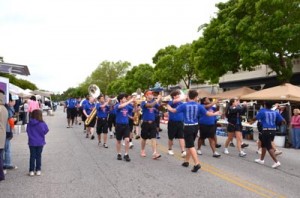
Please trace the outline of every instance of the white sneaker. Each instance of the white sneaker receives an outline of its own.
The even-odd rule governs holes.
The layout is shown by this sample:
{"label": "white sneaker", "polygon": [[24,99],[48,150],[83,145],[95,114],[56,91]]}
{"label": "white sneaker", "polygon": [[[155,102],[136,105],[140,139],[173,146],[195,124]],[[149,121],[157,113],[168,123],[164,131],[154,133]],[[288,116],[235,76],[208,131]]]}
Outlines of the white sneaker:
{"label": "white sneaker", "polygon": [[184,157],[182,158],[186,157],[186,151],[182,151],[184,152],[181,152],[181,157]]}
{"label": "white sneaker", "polygon": [[243,157],[247,155],[244,151],[241,151],[239,154],[240,157]]}
{"label": "white sneaker", "polygon": [[228,148],[225,148],[224,150],[224,154],[229,154]]}
{"label": "white sneaker", "polygon": [[280,166],[281,164],[278,160],[276,164],[275,162],[272,166],[273,169],[274,167],[274,169]]}
{"label": "white sneaker", "polygon": [[29,176],[34,176],[34,172],[32,171],[30,171],[29,174]]}
{"label": "white sneaker", "polygon": [[264,164],[264,160],[259,159],[255,159],[254,161],[259,164]]}
{"label": "white sneaker", "polygon": [[3,170],[4,175],[6,175],[7,174],[7,170]]}
{"label": "white sneaker", "polygon": [[197,154],[199,155],[203,155],[202,154],[201,150],[197,150]]}
{"label": "white sneaker", "polygon": [[37,176],[41,176],[41,171],[37,171],[36,174]]}
{"label": "white sneaker", "polygon": [[129,142],[129,148],[132,149],[134,145],[133,144],[132,142]]}
{"label": "white sneaker", "polygon": [[174,155],[174,154],[173,150],[168,150],[168,154],[170,155]]}

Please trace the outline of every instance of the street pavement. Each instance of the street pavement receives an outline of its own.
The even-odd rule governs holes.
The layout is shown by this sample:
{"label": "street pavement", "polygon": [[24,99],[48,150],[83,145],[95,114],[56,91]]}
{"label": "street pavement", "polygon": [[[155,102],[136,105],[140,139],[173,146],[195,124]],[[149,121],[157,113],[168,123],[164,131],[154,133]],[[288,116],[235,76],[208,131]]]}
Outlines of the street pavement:
{"label": "street pavement", "polygon": [[293,197],[299,197],[300,177],[300,159],[299,150],[282,148],[283,154],[278,158],[282,165],[277,169],[270,168],[273,163],[268,153],[265,159],[265,165],[256,164],[253,160],[259,157],[256,153],[256,143],[252,140],[244,140],[250,146],[244,150],[248,155],[243,158],[239,157],[236,148],[230,147],[228,156],[222,153],[226,137],[218,137],[218,142],[223,145],[218,151],[223,155],[218,159],[213,157],[207,141],[202,150],[203,155],[199,156],[202,167],[198,173],[191,173],[191,167],[185,168],[180,165],[184,161],[180,156],[178,141],[174,141],[175,156],[167,155],[167,133],[165,124],[161,124],[162,132],[160,133],[161,137],[158,141],[158,147],[162,157],[156,161],[151,158],[151,146],[147,144],[146,149],[147,158],[140,157],[140,144],[139,140],[134,140],[134,147],[130,151],[131,162],[120,161],[116,159],[115,139],[108,139],[108,149],[98,145],[98,141],[85,138],[82,125],[76,125],[72,128],[66,128],[66,115],[60,106],[53,116],[48,116],[44,113],[44,118],[50,130],[46,138],[47,143],[44,148],[42,156],[42,176],[28,177],[29,157],[29,149],[27,143],[27,135],[23,127],[20,134],[15,134],[12,142],[12,156],[13,162],[19,169],[8,171],[5,181],[0,182],[0,198],[29,198],[102,197],[110,197],[115,198],[124,197],[170,197],[174,198],[189,197]]}

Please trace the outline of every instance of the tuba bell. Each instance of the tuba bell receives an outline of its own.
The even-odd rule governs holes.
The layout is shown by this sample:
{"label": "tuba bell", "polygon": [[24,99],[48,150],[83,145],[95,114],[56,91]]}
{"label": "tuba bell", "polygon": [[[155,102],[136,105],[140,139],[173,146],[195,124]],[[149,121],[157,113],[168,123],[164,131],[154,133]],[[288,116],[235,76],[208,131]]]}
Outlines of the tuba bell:
{"label": "tuba bell", "polygon": [[[93,97],[95,100],[99,95],[100,97],[101,92],[100,89],[97,85],[93,84],[91,84],[88,88],[89,95]],[[96,107],[94,108],[93,109],[88,118],[86,119],[85,124],[85,125],[89,125],[92,120],[93,120],[97,113],[97,111]]]}

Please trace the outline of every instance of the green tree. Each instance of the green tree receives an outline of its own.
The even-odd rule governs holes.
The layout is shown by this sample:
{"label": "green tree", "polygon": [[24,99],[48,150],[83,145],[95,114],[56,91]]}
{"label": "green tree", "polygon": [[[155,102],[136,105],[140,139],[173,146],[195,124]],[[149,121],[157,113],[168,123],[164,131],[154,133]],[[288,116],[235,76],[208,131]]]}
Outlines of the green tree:
{"label": "green tree", "polygon": [[82,84],[85,85],[95,84],[100,87],[101,93],[107,94],[108,85],[112,82],[120,77],[124,76],[126,73],[131,64],[128,62],[121,62],[123,61],[113,62],[103,61],[96,69],[96,70],[92,72],[91,76],[87,78],[85,82]]}
{"label": "green tree", "polygon": [[205,73],[205,77],[212,79],[223,75],[228,71],[236,72],[240,70],[253,70],[256,65],[263,64],[267,64],[277,75],[279,80],[283,82],[288,81],[292,75],[292,65],[291,60],[299,55],[300,37],[300,10],[299,1],[293,0],[229,0],[228,2],[216,4],[219,9],[217,18],[212,19],[210,23],[200,26],[204,28],[203,37],[193,44],[194,51],[197,53],[197,64],[199,69]]}
{"label": "green tree", "polygon": [[145,90],[152,86],[154,83],[155,82],[153,77],[154,73],[154,68],[148,64],[141,64],[137,66],[134,66],[131,70],[127,72],[125,77],[127,88],[127,93],[131,93],[136,92],[136,91],[139,87],[141,90]]}
{"label": "green tree", "polygon": [[8,78],[10,83],[15,85],[25,90],[25,89],[36,90],[38,89],[36,85],[27,80],[21,79],[16,78],[15,76],[10,74],[4,73],[0,73],[0,77],[1,76]]}
{"label": "green tree", "polygon": [[107,90],[109,95],[117,96],[118,94],[123,93],[127,93],[127,83],[125,77],[120,77],[122,78],[119,78],[113,81],[108,85],[108,89]]}
{"label": "green tree", "polygon": [[175,84],[179,83],[181,81],[185,84],[186,88],[190,88],[192,80],[197,83],[203,80],[199,71],[196,67],[197,65],[195,61],[195,54],[191,44],[186,44],[182,45],[178,48],[174,46],[169,46],[164,49],[159,50],[153,59],[153,62],[156,64],[155,69],[155,80],[160,82],[164,85],[168,85]]}

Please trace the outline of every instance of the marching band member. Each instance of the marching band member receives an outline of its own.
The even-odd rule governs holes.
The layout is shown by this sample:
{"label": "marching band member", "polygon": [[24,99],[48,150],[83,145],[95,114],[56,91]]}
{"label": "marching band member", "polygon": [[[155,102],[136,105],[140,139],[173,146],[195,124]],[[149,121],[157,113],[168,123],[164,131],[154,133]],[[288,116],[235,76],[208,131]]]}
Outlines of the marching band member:
{"label": "marching band member", "polygon": [[[183,123],[183,113],[173,113],[170,111],[169,110],[168,131],[168,154],[170,155],[174,155],[174,153],[172,149],[173,143],[173,139],[175,138],[179,140],[179,144],[181,149],[181,156],[185,158],[186,154],[184,142]],[[180,92],[177,90],[175,90],[171,92],[171,94],[172,100],[168,102],[168,105],[173,108],[175,108],[180,105],[182,104],[182,102],[180,96]]]}
{"label": "marching band member", "polygon": [[91,119],[91,118],[92,115],[91,114],[93,110],[96,106],[95,102],[95,98],[91,96],[89,96],[89,100],[88,101],[84,106],[83,113],[86,117],[86,119],[90,119],[90,121],[87,126],[86,124],[87,131],[86,138],[89,138],[90,134],[91,136],[91,140],[95,139],[94,138],[94,129],[96,121],[96,117],[95,115],[92,119]]}
{"label": "marching band member", "polygon": [[98,98],[99,101],[100,102],[96,104],[97,114],[97,124],[96,131],[98,138],[98,144],[100,147],[101,143],[101,135],[103,132],[103,146],[104,148],[108,148],[107,142],[108,124],[107,120],[109,111],[109,107],[108,104],[110,100],[109,98],[105,103],[105,100],[104,95],[101,94]]}
{"label": "marching band member", "polygon": [[115,107],[116,111],[116,140],[117,158],[118,160],[122,160],[121,149],[121,140],[124,139],[125,141],[125,153],[123,157],[125,161],[129,162],[131,160],[128,154],[129,148],[129,132],[130,134],[129,124],[128,113],[132,110],[132,106],[128,105],[134,101],[134,97],[128,101],[127,100],[127,94],[120,94],[117,98],[119,102]]}
{"label": "marching band member", "polygon": [[[198,145],[197,154],[202,155],[201,148],[201,144],[207,137],[209,140],[210,146],[214,155],[212,156],[217,158],[221,156],[216,150],[216,116],[207,116],[205,115],[199,118],[199,122],[200,136],[198,140]],[[208,111],[215,112],[216,110],[216,108],[212,106],[216,103],[211,102],[209,98],[205,97],[201,99],[201,105]]]}
{"label": "marching band member", "polygon": [[84,131],[85,133],[86,131],[86,127],[85,123],[86,117],[84,113],[83,114],[83,110],[85,106],[88,102],[89,98],[88,100],[89,96],[87,95],[85,98],[80,101],[79,106],[79,110],[81,113],[81,120],[83,121]]}
{"label": "marching band member", "polygon": [[235,135],[237,144],[237,148],[239,152],[239,156],[242,157],[246,156],[246,154],[242,149],[241,145],[243,140],[242,133],[242,117],[241,117],[246,111],[246,103],[241,106],[240,107],[240,103],[238,99],[230,99],[229,104],[229,105],[226,110],[226,116],[228,120],[227,133],[228,131],[228,137],[225,143],[225,147],[224,152],[225,154],[229,154],[228,147],[229,143],[233,140],[234,135]]}
{"label": "marching band member", "polygon": [[157,151],[156,136],[157,130],[157,126],[155,122],[155,112],[153,111],[159,107],[159,103],[161,99],[161,95],[158,95],[157,99],[155,100],[154,100],[152,91],[146,91],[145,93],[146,101],[141,102],[142,114],[142,119],[143,121],[141,125],[141,136],[142,140],[141,143],[141,156],[144,157],[146,156],[145,149],[146,144],[146,140],[149,139],[151,140],[152,148],[153,153],[152,156],[153,159],[157,159],[161,157],[161,156]]}
{"label": "marching band member", "polygon": [[198,129],[198,118],[204,115],[211,116],[215,116],[220,115],[220,112],[213,112],[207,111],[204,107],[197,103],[198,96],[198,92],[195,90],[189,90],[188,95],[187,102],[180,105],[175,109],[168,105],[167,108],[170,111],[174,113],[178,112],[179,113],[183,113],[184,123],[184,133],[185,145],[187,149],[187,154],[185,160],[185,162],[181,165],[188,168],[189,164],[190,157],[192,157],[194,164],[193,169],[190,171],[195,172],[197,172],[201,167],[196,151],[194,144],[195,139],[197,135]]}
{"label": "marching band member", "polygon": [[255,162],[260,164],[264,164],[264,159],[266,152],[267,150],[275,163],[272,166],[272,168],[276,168],[280,166],[280,162],[276,159],[275,151],[273,147],[272,146],[272,141],[274,140],[276,129],[276,123],[279,123],[286,124],[286,122],[282,116],[277,112],[273,110],[271,110],[272,106],[272,102],[271,101],[267,101],[266,100],[265,105],[266,108],[260,109],[258,113],[254,119],[250,122],[248,123],[253,124],[254,121],[259,120],[261,121],[262,127],[262,132],[259,137],[261,142],[262,151],[260,159],[255,159]]}
{"label": "marching band member", "polygon": [[67,121],[68,125],[67,128],[72,128],[74,124],[75,117],[77,113],[77,109],[76,108],[77,104],[77,100],[73,97],[70,97],[69,99],[65,101],[64,111],[64,113],[67,108]]}

